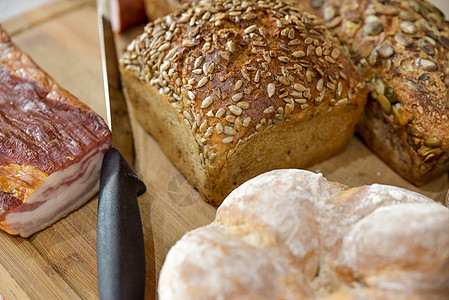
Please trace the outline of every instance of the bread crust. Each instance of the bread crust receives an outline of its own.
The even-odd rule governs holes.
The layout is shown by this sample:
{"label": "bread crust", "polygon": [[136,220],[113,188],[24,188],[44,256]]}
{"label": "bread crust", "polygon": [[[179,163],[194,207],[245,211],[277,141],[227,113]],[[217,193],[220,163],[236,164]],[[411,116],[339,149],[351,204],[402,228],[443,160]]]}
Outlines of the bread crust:
{"label": "bread crust", "polygon": [[366,91],[357,72],[337,42],[314,16],[304,12],[286,1],[248,1],[238,5],[228,1],[200,1],[183,5],[176,12],[147,25],[143,33],[130,44],[121,61],[124,85],[138,120],[159,142],[167,155],[208,202],[218,205],[231,190],[248,179],[268,170],[289,167],[305,167],[334,155],[345,147],[353,133],[366,101]]}
{"label": "bread crust", "polygon": [[352,58],[370,89],[370,95],[365,114],[356,130],[368,146],[404,178],[417,185],[424,184],[449,169],[449,118],[449,25],[444,16],[436,7],[424,0],[408,1],[394,1],[364,0],[360,1],[344,0],[295,0],[307,10],[320,16],[328,27],[350,51]]}

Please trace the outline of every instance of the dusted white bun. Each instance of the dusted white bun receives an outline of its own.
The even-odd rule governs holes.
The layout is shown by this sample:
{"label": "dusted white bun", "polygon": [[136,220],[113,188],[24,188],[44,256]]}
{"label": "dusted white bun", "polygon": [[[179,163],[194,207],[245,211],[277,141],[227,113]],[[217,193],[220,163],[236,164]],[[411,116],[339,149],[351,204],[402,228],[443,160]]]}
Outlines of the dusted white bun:
{"label": "dusted white bun", "polygon": [[159,296],[160,300],[175,299],[191,300],[210,299],[449,299],[449,210],[443,206],[422,195],[400,188],[383,185],[375,185],[352,188],[326,180],[323,175],[301,170],[276,170],[261,175],[245,183],[231,193],[219,208],[214,223],[189,232],[169,251],[161,272],[159,283]]}

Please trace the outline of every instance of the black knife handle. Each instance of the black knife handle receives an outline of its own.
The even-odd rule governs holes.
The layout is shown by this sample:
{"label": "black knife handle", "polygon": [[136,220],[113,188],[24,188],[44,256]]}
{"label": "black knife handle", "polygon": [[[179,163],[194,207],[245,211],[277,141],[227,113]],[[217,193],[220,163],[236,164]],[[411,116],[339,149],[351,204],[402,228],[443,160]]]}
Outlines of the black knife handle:
{"label": "black knife handle", "polygon": [[145,252],[142,226],[138,204],[137,197],[144,193],[146,189],[145,184],[140,180],[117,150],[111,147],[105,154],[101,170],[97,223],[97,262],[99,298],[106,300],[121,299],[143,299],[145,288]]}

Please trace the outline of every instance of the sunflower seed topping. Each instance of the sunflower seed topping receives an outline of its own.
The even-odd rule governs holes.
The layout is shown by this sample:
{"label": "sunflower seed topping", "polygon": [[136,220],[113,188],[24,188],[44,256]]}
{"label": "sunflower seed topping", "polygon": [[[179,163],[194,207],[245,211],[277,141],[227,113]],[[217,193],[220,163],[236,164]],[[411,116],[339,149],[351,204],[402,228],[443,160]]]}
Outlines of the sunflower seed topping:
{"label": "sunflower seed topping", "polygon": [[434,71],[438,69],[438,66],[434,61],[426,59],[422,59],[418,58],[416,62],[418,66],[419,66],[423,69],[427,71]]}
{"label": "sunflower seed topping", "polygon": [[372,23],[379,22],[377,23],[381,22],[379,23],[383,22],[381,20],[378,16],[372,14],[368,14],[370,15],[367,15],[365,19],[365,23]]}
{"label": "sunflower seed topping", "polygon": [[228,126],[224,126],[224,133],[227,135],[235,135],[236,133],[235,129],[233,128],[235,127]]}
{"label": "sunflower seed topping", "polygon": [[229,108],[231,112],[232,114],[233,112],[233,114],[238,116],[242,114],[242,108],[239,107],[235,105],[231,105]]}
{"label": "sunflower seed topping", "polygon": [[251,117],[246,117],[243,121],[242,126],[246,128],[247,126],[248,128],[250,121],[251,123]]}
{"label": "sunflower seed topping", "polygon": [[188,48],[193,47],[195,46],[195,42],[192,40],[188,40],[186,39],[182,41],[182,46]]}
{"label": "sunflower seed topping", "polygon": [[168,70],[169,66],[170,68],[171,63],[170,61],[166,61],[161,65],[160,70],[162,72]]}
{"label": "sunflower seed topping", "polygon": [[235,115],[227,115],[225,118],[226,121],[230,123],[234,123],[236,118]]}
{"label": "sunflower seed topping", "polygon": [[322,91],[323,90],[324,82],[322,78],[321,78],[317,81],[316,88],[318,91]]}
{"label": "sunflower seed topping", "polygon": [[272,97],[274,95],[275,91],[275,85],[273,83],[269,83],[267,86],[267,91],[268,97]]}
{"label": "sunflower seed topping", "polygon": [[305,56],[305,52],[300,50],[298,51],[296,51],[291,54],[293,57],[297,58],[301,58]]}
{"label": "sunflower seed topping", "polygon": [[207,84],[209,80],[209,78],[205,76],[206,77],[201,78],[197,85],[197,88],[200,88]]}
{"label": "sunflower seed topping", "polygon": [[207,66],[207,72],[204,73],[207,74],[205,73],[209,74],[212,74],[214,71],[215,67],[215,63],[206,63],[205,66]]}
{"label": "sunflower seed topping", "polygon": [[248,27],[244,30],[244,32],[245,34],[249,34],[253,32],[257,29],[257,25],[252,25]]}
{"label": "sunflower seed topping", "polygon": [[231,137],[226,137],[222,139],[222,141],[224,144],[228,144],[233,142],[234,138],[233,136],[229,136]]}
{"label": "sunflower seed topping", "polygon": [[237,103],[237,106],[243,109],[248,109],[250,107],[250,103],[249,102],[241,101]]}
{"label": "sunflower seed topping", "polygon": [[224,115],[226,111],[224,108],[221,108],[216,112],[215,117],[221,119]]}
{"label": "sunflower seed topping", "polygon": [[412,21],[412,22],[416,20],[416,19],[413,14],[407,11],[403,10],[400,11],[398,16],[403,20],[408,21]]}
{"label": "sunflower seed topping", "polygon": [[294,85],[293,83],[293,88],[298,91],[301,92],[303,92],[307,90],[305,86],[299,83],[295,83]]}
{"label": "sunflower seed topping", "polygon": [[262,112],[265,114],[269,114],[275,112],[275,110],[273,106],[271,106],[267,108]]}
{"label": "sunflower seed topping", "polygon": [[242,80],[238,80],[235,84],[234,87],[234,91],[236,91],[241,88],[242,84],[243,84]]}
{"label": "sunflower seed topping", "polygon": [[339,100],[335,103],[335,106],[341,106],[346,105],[349,101],[349,99],[347,98],[343,98]]}
{"label": "sunflower seed topping", "polygon": [[232,53],[236,51],[236,47],[234,42],[231,40],[227,42],[226,47],[227,45],[227,50]]}
{"label": "sunflower seed topping", "polygon": [[404,21],[399,24],[400,29],[405,33],[410,34],[415,34],[417,30],[417,28],[415,24],[409,21]]}
{"label": "sunflower seed topping", "polygon": [[[239,117],[237,117],[234,123],[234,128],[236,131],[240,131],[240,130],[242,126],[242,119]],[[239,140],[240,143],[243,140]]]}
{"label": "sunflower seed topping", "polygon": [[204,59],[204,57],[203,56],[199,56],[196,60],[195,58],[194,67],[194,69],[196,69],[200,67]]}
{"label": "sunflower seed topping", "polygon": [[209,75],[209,69],[210,63],[208,62],[206,62],[203,64],[202,71],[206,77],[207,76]]}
{"label": "sunflower seed topping", "polygon": [[383,26],[381,22],[369,22],[371,23],[366,23],[363,29],[366,36],[367,35],[378,35],[383,30]]}
{"label": "sunflower seed topping", "polygon": [[208,127],[207,121],[205,120],[200,126],[199,128],[200,132],[205,133],[207,131]]}
{"label": "sunflower seed topping", "polygon": [[434,25],[429,22],[424,22],[423,27],[424,32],[432,38],[438,40],[440,34],[438,28]]}
{"label": "sunflower seed topping", "polygon": [[170,42],[169,44],[168,42],[163,44],[158,48],[158,51],[163,51],[167,50],[170,46]]}
{"label": "sunflower seed topping", "polygon": [[206,42],[206,44],[205,42],[202,48],[204,51],[209,51],[211,48],[211,44],[210,42]]}
{"label": "sunflower seed topping", "polygon": [[241,71],[242,76],[248,81],[252,81],[251,80],[248,73],[245,69],[246,68],[242,68]]}
{"label": "sunflower seed topping", "polygon": [[402,33],[396,33],[394,37],[396,41],[403,45],[405,47],[409,47],[413,45],[414,44],[414,40],[406,36]]}
{"label": "sunflower seed topping", "polygon": [[230,98],[235,102],[237,102],[243,98],[243,93],[238,93],[234,95]]}
{"label": "sunflower seed topping", "polygon": [[283,76],[280,76],[282,77],[278,77],[280,78],[278,79],[280,83],[287,86],[290,85],[290,80],[287,78]]}
{"label": "sunflower seed topping", "polygon": [[194,93],[192,91],[188,91],[187,93],[190,100],[194,101],[196,97]]}
{"label": "sunflower seed topping", "polygon": [[299,98],[303,96],[303,93],[301,92],[295,91],[297,90],[293,90],[291,91],[290,92],[290,96],[294,97],[295,98]]}
{"label": "sunflower seed topping", "polygon": [[434,47],[430,41],[428,40],[430,39],[422,38],[418,40],[418,45],[422,51],[428,55],[433,56],[435,55],[435,51]]}
{"label": "sunflower seed topping", "polygon": [[207,96],[209,97],[206,97],[203,101],[201,105],[201,108],[206,109],[204,108],[208,108],[213,102],[213,100],[212,96]]}
{"label": "sunflower seed topping", "polygon": [[325,56],[325,58],[324,56],[325,60],[332,64],[335,64],[336,63],[335,59],[334,59],[330,56]]}
{"label": "sunflower seed topping", "polygon": [[307,102],[307,99],[302,98],[298,98],[294,100],[296,101],[294,102],[300,103],[298,104],[303,104]]}
{"label": "sunflower seed topping", "polygon": [[288,38],[292,40],[295,38],[295,30],[292,28],[290,28],[288,34]]}
{"label": "sunflower seed topping", "polygon": [[449,49],[449,38],[445,36],[441,35],[440,34],[439,40],[440,44],[447,49]]}
{"label": "sunflower seed topping", "polygon": [[293,103],[288,103],[285,105],[284,112],[284,116],[287,116],[293,111],[294,105]]}
{"label": "sunflower seed topping", "polygon": [[257,70],[257,71],[254,77],[254,82],[258,83],[260,79],[260,74],[261,74],[260,70]]}
{"label": "sunflower seed topping", "polygon": [[229,60],[230,58],[230,56],[228,52],[224,51],[220,51],[218,52],[221,57],[226,60]]}
{"label": "sunflower seed topping", "polygon": [[278,56],[278,60],[282,62],[286,63],[290,62],[290,59],[288,57],[284,56],[280,56],[279,58]]}
{"label": "sunflower seed topping", "polygon": [[261,47],[265,47],[266,45],[267,44],[261,41],[254,41],[253,44],[254,46]]}
{"label": "sunflower seed topping", "polygon": [[385,58],[391,57],[394,53],[395,52],[393,47],[389,45],[385,44],[379,44],[381,45],[377,46],[377,50],[379,54],[380,57]]}

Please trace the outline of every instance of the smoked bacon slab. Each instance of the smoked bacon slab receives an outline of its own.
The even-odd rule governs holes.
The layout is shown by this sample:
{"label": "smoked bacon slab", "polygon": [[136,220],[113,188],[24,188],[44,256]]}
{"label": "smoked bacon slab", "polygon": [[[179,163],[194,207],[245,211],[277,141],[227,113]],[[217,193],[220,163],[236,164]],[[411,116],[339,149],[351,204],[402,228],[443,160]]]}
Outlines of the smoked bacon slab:
{"label": "smoked bacon slab", "polygon": [[106,124],[102,118],[70,93],[62,88],[29,57],[13,44],[5,31],[0,26],[0,229],[12,234],[27,237],[51,224],[79,207],[92,197],[98,190],[101,163],[105,152],[112,144],[111,134]]}

